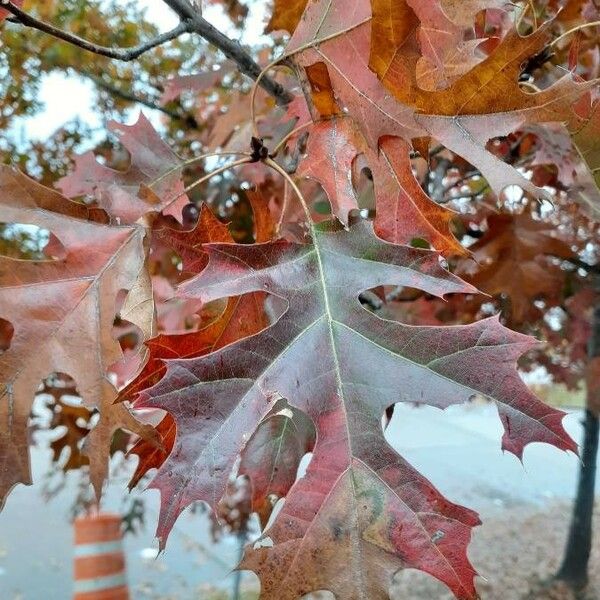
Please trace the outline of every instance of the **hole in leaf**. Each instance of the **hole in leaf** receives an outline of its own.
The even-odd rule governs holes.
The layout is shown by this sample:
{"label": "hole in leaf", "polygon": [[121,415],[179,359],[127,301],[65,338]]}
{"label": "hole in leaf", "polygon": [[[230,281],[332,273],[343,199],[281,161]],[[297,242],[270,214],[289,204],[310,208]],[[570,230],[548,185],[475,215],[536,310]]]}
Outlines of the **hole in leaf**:
{"label": "hole in leaf", "polygon": [[431,575],[419,570],[407,568],[397,571],[394,575],[390,586],[389,593],[390,597],[397,598],[419,597],[420,598],[441,598],[447,596],[448,590],[445,585],[436,579]]}
{"label": "hole in leaf", "polygon": [[266,547],[270,548],[274,546],[273,540],[268,536],[260,538],[253,544],[253,549],[257,549]]}
{"label": "hole in leaf", "polygon": [[58,238],[48,230],[31,224],[0,222],[0,255],[15,259],[36,261],[63,260],[66,255],[66,250]]}
{"label": "hole in leaf", "polygon": [[352,166],[353,184],[354,190],[356,194],[358,207],[370,211],[375,211],[375,197],[373,181],[373,176],[370,168],[365,163],[364,155],[360,154],[354,161]]}
{"label": "hole in leaf", "polygon": [[10,347],[11,343],[14,333],[14,327],[11,322],[5,319],[0,318],[0,353],[7,351]]}
{"label": "hole in leaf", "polygon": [[324,590],[319,590],[306,594],[301,597],[302,600],[336,600],[336,597],[331,591],[323,589]]}
{"label": "hole in leaf", "polygon": [[[137,325],[117,314],[113,322],[112,337],[118,341],[124,356],[108,367],[114,384],[118,387],[125,385],[131,381],[137,372],[140,366],[142,357],[138,351],[143,341],[143,336],[142,332]],[[117,312],[121,311],[127,294],[127,290],[121,290],[117,297]]]}
{"label": "hole in leaf", "polygon": [[423,238],[415,237],[417,238],[412,238],[410,244],[411,246],[417,248],[430,249],[431,247],[429,243],[424,239]]}
{"label": "hole in leaf", "polygon": [[315,211],[319,214],[324,215],[330,215],[332,210],[330,202],[326,198],[318,200],[314,203],[313,207]]}
{"label": "hole in leaf", "polygon": [[40,387],[37,392],[32,412],[32,424],[35,431],[44,432],[42,438],[48,445],[52,453],[52,463],[61,471],[67,471],[77,469],[89,463],[88,459],[81,451],[85,438],[91,429],[96,418],[96,411],[83,406],[82,402],[73,379],[64,373],[56,372],[43,379]]}

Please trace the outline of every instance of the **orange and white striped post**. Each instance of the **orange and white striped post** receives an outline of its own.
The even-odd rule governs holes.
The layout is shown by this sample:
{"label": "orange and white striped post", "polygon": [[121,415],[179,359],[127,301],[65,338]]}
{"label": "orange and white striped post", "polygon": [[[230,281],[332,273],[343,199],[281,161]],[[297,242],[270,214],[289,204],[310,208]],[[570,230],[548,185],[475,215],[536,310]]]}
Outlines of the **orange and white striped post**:
{"label": "orange and white striped post", "polygon": [[125,560],[122,547],[121,518],[118,514],[101,513],[77,518],[75,522],[74,593],[73,600],[130,600],[126,578]]}

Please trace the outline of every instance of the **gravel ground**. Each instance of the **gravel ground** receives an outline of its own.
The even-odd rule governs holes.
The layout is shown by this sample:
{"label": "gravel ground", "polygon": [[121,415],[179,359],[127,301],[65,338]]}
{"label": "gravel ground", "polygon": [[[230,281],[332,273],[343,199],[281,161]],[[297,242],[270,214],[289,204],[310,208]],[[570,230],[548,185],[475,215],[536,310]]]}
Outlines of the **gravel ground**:
{"label": "gravel ground", "polygon": [[[556,571],[560,563],[570,516],[570,504],[558,504],[543,510],[521,507],[504,510],[495,517],[484,519],[484,525],[476,529],[469,553],[472,562],[485,580],[479,577],[477,585],[482,600],[600,600],[600,502],[597,502],[595,518],[594,546],[590,562],[590,584],[585,594],[576,598],[563,589],[549,588],[543,585]],[[412,570],[405,570],[397,575],[391,591],[391,600],[453,600],[452,596],[444,586],[425,574]]]}

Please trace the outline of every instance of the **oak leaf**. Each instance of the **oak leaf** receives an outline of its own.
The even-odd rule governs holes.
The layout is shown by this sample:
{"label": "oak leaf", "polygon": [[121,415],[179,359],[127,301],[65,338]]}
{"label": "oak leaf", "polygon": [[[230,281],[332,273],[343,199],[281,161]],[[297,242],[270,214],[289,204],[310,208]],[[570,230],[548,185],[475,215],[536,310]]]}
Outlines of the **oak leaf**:
{"label": "oak leaf", "polygon": [[[111,333],[119,290],[137,288],[137,294],[147,295],[149,291],[140,289],[139,280],[146,281],[144,240],[145,232],[140,226],[110,226],[100,220],[101,214],[36,183],[12,168],[5,166],[0,169],[0,201],[3,217],[8,223],[24,223],[48,230],[61,247],[61,256],[49,260],[34,261],[0,257],[0,302],[2,317],[13,325],[14,333],[9,347],[0,357],[0,419],[8,426],[0,428],[0,499],[17,483],[31,483],[28,455],[27,423],[34,395],[42,379],[54,372],[66,373],[73,378],[86,407],[98,407],[103,412],[101,425],[97,426],[92,441],[101,435],[109,435],[101,428],[110,419],[110,430],[119,419],[134,433],[153,437],[152,429],[136,422],[125,406],[112,407],[116,392],[108,378],[108,367],[121,357],[121,349]],[[98,494],[108,458],[108,443],[95,456],[96,469],[91,474]],[[146,320],[149,311],[131,309],[127,318],[144,332],[152,329]]]}
{"label": "oak leaf", "polygon": [[[163,212],[181,220],[181,208],[189,202],[183,191],[184,187],[181,179],[182,161],[162,139],[145,116],[141,112],[136,123],[129,126],[111,120],[107,125],[108,129],[118,136],[119,140],[130,155],[130,167],[125,171],[119,171],[105,166],[98,162],[92,150],[75,157],[75,168],[71,173],[59,180],[57,187],[67,196],[72,198],[84,195],[92,196],[111,216],[119,219],[121,223],[133,223],[148,212]],[[140,194],[140,184],[152,185],[152,194]]]}
{"label": "oak leaf", "polygon": [[200,358],[167,360],[167,374],[153,387],[141,393],[135,406],[170,411],[178,427],[173,450],[149,486],[161,491],[161,510],[157,534],[162,547],[178,515],[192,502],[202,500],[216,508],[236,459],[278,396],[313,420],[318,437],[306,475],[294,484],[272,525],[265,533],[274,546],[248,550],[241,567],[255,569],[261,579],[263,598],[291,599],[317,589],[328,589],[340,597],[386,597],[393,572],[404,566],[424,570],[446,583],[460,599],[475,599],[474,571],[465,554],[471,528],[479,522],[475,513],[449,502],[385,443],[380,422],[387,407],[396,402],[424,403],[443,408],[481,394],[495,401],[504,427],[503,447],[520,457],[527,442],[544,441],[572,450],[576,447],[560,425],[563,413],[541,403],[526,389],[515,368],[517,358],[534,345],[531,339],[503,328],[495,318],[464,327],[415,327],[381,319],[363,308],[357,300],[362,291],[386,284],[414,287],[440,297],[450,293],[472,293],[475,289],[442,269],[434,252],[387,243],[374,235],[370,224],[361,220],[347,231],[330,222],[311,227],[311,243],[299,244],[281,240],[255,245],[208,244],[209,263],[203,273],[182,285],[182,292],[206,302],[217,298],[262,291],[287,300],[287,310],[271,327]]}
{"label": "oak leaf", "polygon": [[567,243],[552,235],[552,227],[540,220],[533,220],[530,210],[517,214],[493,214],[487,218],[489,227],[484,236],[470,247],[474,260],[464,259],[455,271],[468,281],[483,291],[493,296],[505,295],[510,301],[511,307],[509,312],[512,323],[521,324],[536,310],[534,303],[535,299],[543,299],[552,304],[561,299],[561,291],[564,284],[564,273],[558,265],[552,263],[544,254],[557,258],[571,258],[574,254]]}

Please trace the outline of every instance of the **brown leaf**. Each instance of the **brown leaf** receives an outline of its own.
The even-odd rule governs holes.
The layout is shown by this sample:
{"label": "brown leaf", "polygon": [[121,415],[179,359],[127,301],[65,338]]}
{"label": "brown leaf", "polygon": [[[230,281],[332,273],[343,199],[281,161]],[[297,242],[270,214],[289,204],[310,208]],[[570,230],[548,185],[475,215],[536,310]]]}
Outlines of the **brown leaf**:
{"label": "brown leaf", "polygon": [[324,62],[318,62],[307,66],[305,70],[307,78],[311,88],[311,95],[312,103],[321,118],[329,118],[333,116],[339,116],[342,114],[340,109],[335,100],[328,71]]}
{"label": "brown leaf", "polygon": [[456,269],[457,273],[484,292],[494,296],[504,294],[510,299],[511,305],[510,315],[513,323],[521,324],[528,319],[533,309],[535,313],[534,299],[543,298],[551,304],[560,300],[565,274],[558,266],[551,263],[543,254],[567,259],[574,255],[568,244],[552,235],[552,226],[542,221],[533,219],[529,209],[520,214],[494,214],[488,217],[488,230],[483,237],[470,247],[474,259],[464,259]]}

